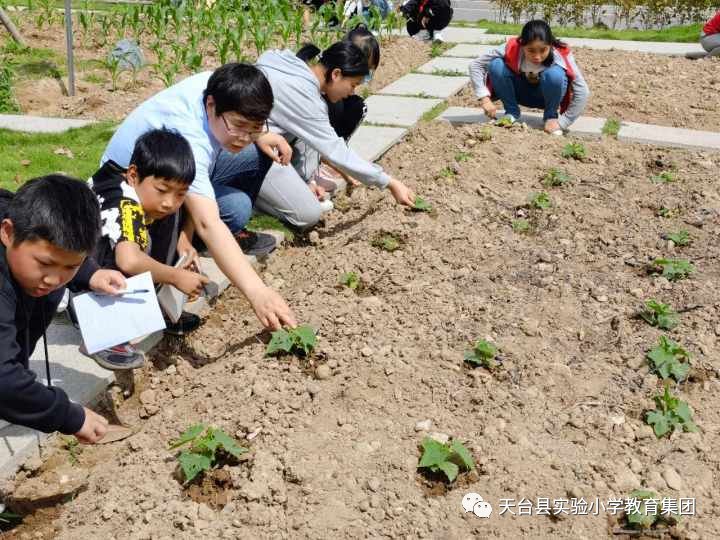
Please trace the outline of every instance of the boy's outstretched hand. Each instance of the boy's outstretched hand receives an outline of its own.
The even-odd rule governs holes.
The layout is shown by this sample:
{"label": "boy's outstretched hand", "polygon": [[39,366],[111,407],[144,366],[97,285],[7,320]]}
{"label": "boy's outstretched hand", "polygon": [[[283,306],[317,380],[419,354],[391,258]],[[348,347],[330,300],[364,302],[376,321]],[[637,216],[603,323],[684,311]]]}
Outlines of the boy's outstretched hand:
{"label": "boy's outstretched hand", "polygon": [[84,407],[85,416],[85,420],[80,430],[74,434],[79,442],[87,444],[94,444],[104,437],[107,432],[109,422],[108,420],[89,409]]}
{"label": "boy's outstretched hand", "polygon": [[275,162],[281,165],[289,165],[292,155],[292,149],[285,138],[283,136],[276,133],[266,132],[256,140],[256,144],[260,150],[271,158]]}
{"label": "boy's outstretched hand", "polygon": [[187,295],[191,297],[199,295],[202,292],[203,286],[209,282],[209,278],[199,273],[184,269],[175,269],[175,273],[174,286]]}
{"label": "boy's outstretched hand", "polygon": [[415,195],[412,190],[400,181],[393,178],[388,185],[388,188],[397,202],[403,205],[412,207],[415,203]]}
{"label": "boy's outstretched hand", "polygon": [[271,288],[265,286],[248,297],[257,317],[266,328],[273,331],[278,330],[284,326],[296,327],[297,323],[294,314],[280,295]]}
{"label": "boy's outstretched hand", "polygon": [[100,269],[95,272],[90,279],[89,284],[91,291],[114,295],[126,289],[126,280],[122,273],[114,270]]}

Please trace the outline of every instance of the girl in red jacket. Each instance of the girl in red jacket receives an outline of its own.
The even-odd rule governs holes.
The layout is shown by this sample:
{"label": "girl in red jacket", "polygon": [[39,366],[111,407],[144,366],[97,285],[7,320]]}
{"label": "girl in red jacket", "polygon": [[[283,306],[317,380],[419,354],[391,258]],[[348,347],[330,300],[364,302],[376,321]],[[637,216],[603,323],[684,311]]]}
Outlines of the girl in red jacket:
{"label": "girl in red jacket", "polygon": [[707,56],[720,56],[720,11],[718,11],[713,18],[708,21],[703,28],[700,42],[702,46],[707,52]]}

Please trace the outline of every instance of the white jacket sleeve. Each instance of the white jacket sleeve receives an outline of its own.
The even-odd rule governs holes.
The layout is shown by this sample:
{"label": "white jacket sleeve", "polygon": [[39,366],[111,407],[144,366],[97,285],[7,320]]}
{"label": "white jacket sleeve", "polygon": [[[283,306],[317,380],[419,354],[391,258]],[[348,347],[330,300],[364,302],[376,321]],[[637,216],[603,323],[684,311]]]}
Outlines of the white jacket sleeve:
{"label": "white jacket sleeve", "polygon": [[590,91],[582,73],[575,61],[574,57],[571,53],[567,59],[575,74],[575,78],[572,82],[572,88],[573,96],[567,110],[559,117],[558,121],[562,129],[567,129],[583,113],[590,95]]}
{"label": "white jacket sleeve", "polygon": [[480,99],[490,96],[490,92],[487,87],[488,67],[491,61],[496,58],[504,58],[504,53],[505,45],[501,47],[493,50],[479,57],[472,61],[469,67],[469,73],[476,96]]}

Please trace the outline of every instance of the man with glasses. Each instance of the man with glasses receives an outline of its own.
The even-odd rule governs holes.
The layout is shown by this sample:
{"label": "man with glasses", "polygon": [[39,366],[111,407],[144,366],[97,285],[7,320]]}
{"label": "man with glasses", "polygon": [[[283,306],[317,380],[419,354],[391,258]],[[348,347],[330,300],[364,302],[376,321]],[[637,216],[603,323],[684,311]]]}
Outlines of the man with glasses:
{"label": "man with glasses", "polygon": [[[127,169],[136,139],[151,129],[171,128],[185,137],[190,144],[196,165],[196,175],[186,198],[185,207],[190,217],[184,225],[177,252],[195,254],[191,241],[195,233],[202,240],[223,272],[247,297],[260,321],[266,327],[274,330],[286,325],[295,326],[296,322],[293,314],[280,295],[265,285],[242,253],[261,255],[274,249],[274,240],[270,245],[265,238],[244,231],[245,220],[237,218],[237,203],[239,198],[246,200],[251,208],[272,162],[287,166],[291,157],[291,149],[283,137],[269,132],[266,123],[273,105],[273,92],[265,76],[253,65],[230,63],[219,68],[214,72],[204,72],[191,76],[148,99],[127,116],[113,136],[101,160],[101,164],[110,160]],[[221,218],[222,210],[231,201],[237,219],[227,224]],[[226,150],[232,159],[224,159],[221,150]]]}

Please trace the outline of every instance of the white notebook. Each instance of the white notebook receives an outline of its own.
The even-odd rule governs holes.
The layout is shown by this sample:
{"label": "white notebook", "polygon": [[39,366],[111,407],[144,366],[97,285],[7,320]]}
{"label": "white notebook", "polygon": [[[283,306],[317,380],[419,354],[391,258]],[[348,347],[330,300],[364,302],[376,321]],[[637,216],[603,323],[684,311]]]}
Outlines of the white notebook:
{"label": "white notebook", "polygon": [[166,325],[158,301],[150,272],[146,272],[127,279],[126,290],[147,290],[147,292],[116,296],[101,295],[90,292],[73,297],[73,303],[86,349],[91,354],[164,329]]}

